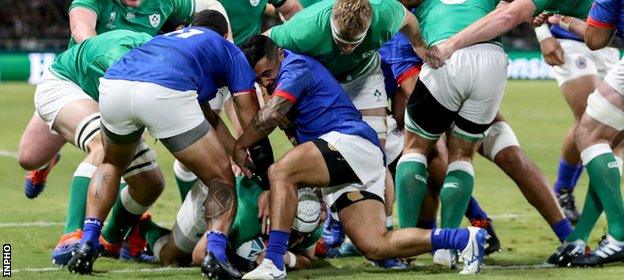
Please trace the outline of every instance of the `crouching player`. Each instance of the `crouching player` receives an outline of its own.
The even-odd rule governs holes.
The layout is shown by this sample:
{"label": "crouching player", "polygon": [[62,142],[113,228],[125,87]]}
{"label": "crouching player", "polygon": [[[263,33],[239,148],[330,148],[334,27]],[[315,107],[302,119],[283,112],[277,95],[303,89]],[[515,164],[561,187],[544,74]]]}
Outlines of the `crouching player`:
{"label": "crouching player", "polygon": [[[100,105],[102,128],[105,141],[103,162],[96,171],[89,187],[84,232],[79,250],[75,250],[68,267],[71,272],[90,273],[95,259],[102,222],[108,214],[117,195],[119,187],[119,178],[126,168],[145,128],[169,150],[176,158],[193,172],[209,189],[204,216],[210,226],[206,251],[210,270],[207,274],[211,277],[233,278],[240,277],[240,273],[229,264],[225,252],[228,233],[236,212],[236,202],[234,178],[226,151],[232,151],[234,142],[229,132],[219,117],[210,109],[208,101],[214,97],[219,87],[227,86],[234,95],[234,101],[240,116],[253,116],[258,109],[257,98],[249,93],[255,92],[254,85],[255,75],[239,48],[224,39],[222,35],[202,26],[194,26],[156,37],[146,44],[128,53],[110,68],[100,82]],[[249,120],[243,118],[242,124]]]}
{"label": "crouching player", "polygon": [[[71,257],[72,250],[77,248],[82,232],[87,192],[87,187],[97,166],[101,163],[103,156],[103,149],[100,137],[100,117],[98,105],[99,94],[98,89],[99,81],[108,67],[132,49],[142,45],[152,38],[148,34],[122,30],[105,33],[87,40],[60,54],[48,70],[44,73],[42,82],[37,86],[34,99],[37,113],[49,126],[51,130],[87,153],[75,171],[72,181],[72,193],[68,205],[68,212],[64,234],[52,254],[53,263],[65,266]],[[156,154],[142,141],[133,156],[128,168],[123,176],[130,187],[121,192],[119,205],[109,224],[115,228],[128,228],[152,205],[162,192],[164,185],[164,180],[155,161]],[[115,231],[110,231],[109,237],[120,235]]]}
{"label": "crouching player", "polygon": [[325,202],[332,210],[331,215],[340,220],[346,233],[363,255],[372,260],[412,256],[436,249],[447,248],[461,250],[466,264],[463,273],[476,273],[482,261],[487,234],[484,230],[474,228],[449,230],[442,229],[433,231],[413,228],[389,232],[385,226],[385,215],[383,199],[385,174],[384,159],[376,133],[362,120],[361,116],[340,85],[321,64],[309,57],[280,49],[267,37],[255,36],[241,47],[259,77],[260,84],[272,92],[272,98],[252,120],[235,144],[234,159],[248,173],[249,160],[245,149],[264,137],[277,127],[293,129],[298,145],[269,168],[271,226],[266,256],[257,268],[242,277],[246,279],[277,279],[286,277],[284,259],[291,226],[296,214],[297,186],[322,187]]}

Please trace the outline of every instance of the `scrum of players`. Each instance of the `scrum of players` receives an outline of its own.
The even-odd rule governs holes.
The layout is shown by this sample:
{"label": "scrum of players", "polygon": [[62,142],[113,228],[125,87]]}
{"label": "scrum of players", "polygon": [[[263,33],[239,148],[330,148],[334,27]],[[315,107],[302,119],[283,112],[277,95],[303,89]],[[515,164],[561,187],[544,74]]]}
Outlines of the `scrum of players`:
{"label": "scrum of players", "polygon": [[[126,0],[116,1],[74,0],[69,10],[71,34],[70,46],[45,72],[34,96],[36,110],[20,141],[20,165],[29,170],[24,191],[30,199],[43,192],[47,175],[60,158],[59,150],[67,141],[86,152],[71,181],[65,230],[51,256],[55,264],[67,266],[71,273],[90,274],[99,255],[172,265],[195,265],[211,279],[285,279],[287,270],[310,268],[314,256],[361,255],[381,268],[406,269],[405,259],[432,251],[434,263],[455,268],[462,259],[461,274],[479,273],[484,257],[502,248],[489,218],[472,195],[475,173],[472,163],[475,152],[497,164],[517,185],[529,203],[541,214],[561,243],[546,262],[556,266],[595,266],[624,260],[624,208],[620,188],[622,163],[619,132],[624,129],[624,65],[616,49],[608,47],[616,31],[624,35],[624,2],[617,0],[405,0],[265,0],[237,1],[185,0],[157,1]],[[499,109],[506,85],[508,58],[497,37],[525,21],[533,23],[546,62],[554,67],[557,81],[575,117],[575,125],[565,137],[554,192],[538,167],[527,157]],[[164,228],[153,222],[147,211],[164,190],[164,180],[153,151],[144,142],[145,129],[176,158],[173,168],[182,202],[172,228]],[[268,135],[279,126],[294,145],[285,155],[275,161]],[[603,210],[608,220],[608,235],[592,252],[586,241]],[[590,179],[582,214],[577,211],[572,190],[584,167]],[[284,22],[261,33],[264,12]],[[233,136],[219,115],[227,115],[234,128]],[[393,209],[396,202],[399,229],[393,229]],[[459,227],[464,216],[470,220],[471,228]]]}

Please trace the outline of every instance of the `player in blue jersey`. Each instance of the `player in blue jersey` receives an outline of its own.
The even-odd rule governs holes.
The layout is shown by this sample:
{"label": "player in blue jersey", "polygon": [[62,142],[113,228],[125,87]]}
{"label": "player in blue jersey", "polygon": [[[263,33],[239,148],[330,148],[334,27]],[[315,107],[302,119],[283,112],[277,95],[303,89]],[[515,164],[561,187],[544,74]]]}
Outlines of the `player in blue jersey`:
{"label": "player in blue jersey", "polygon": [[588,97],[594,90],[610,69],[616,64],[620,57],[617,48],[609,47],[593,51],[586,46],[582,37],[566,30],[557,25],[551,25],[543,24],[535,29],[536,33],[545,62],[554,67],[553,72],[563,95],[574,116],[574,126],[565,134],[561,150],[561,156],[558,166],[557,179],[554,184],[554,192],[566,216],[575,224],[579,216],[573,193],[574,188],[583,170],[578,149],[574,143],[573,131],[585,110]]}
{"label": "player in blue jersey", "polygon": [[[622,159],[612,151],[620,142],[622,137],[616,137],[624,128],[624,59],[618,62],[608,73],[592,94],[587,98],[587,107],[574,133],[575,142],[580,152],[580,156],[589,176],[588,192],[579,221],[568,239],[569,244],[555,253],[561,265],[574,266],[596,266],[624,260],[624,203],[622,199],[621,186]],[[622,39],[624,32],[624,2],[620,0],[596,0],[590,11],[586,23],[578,19],[566,16],[553,16],[549,21],[577,34],[582,35],[588,48],[592,50],[597,50],[608,46],[616,32]],[[584,248],[593,227],[604,210],[607,219],[608,229],[606,237],[594,251],[585,255],[580,248]]]}
{"label": "player in blue jersey", "polygon": [[465,273],[476,273],[482,260],[486,235],[485,231],[477,228],[433,231],[413,228],[394,231],[390,234],[386,230],[383,198],[385,174],[384,157],[375,131],[362,120],[360,114],[340,85],[320,63],[309,57],[280,49],[267,37],[260,35],[252,38],[241,47],[258,76],[259,83],[272,93],[272,97],[247,126],[235,145],[234,159],[241,166],[249,166],[246,149],[278,127],[291,131],[298,144],[269,168],[271,227],[266,255],[259,267],[245,275],[242,279],[277,279],[286,277],[283,259],[290,233],[290,226],[296,214],[297,196],[297,186],[307,186],[320,187],[334,218],[340,220],[346,233],[367,259],[376,260],[411,256],[441,248],[455,248],[463,252],[466,263]]}
{"label": "player in blue jersey", "polygon": [[210,225],[207,235],[207,254],[201,270],[210,277],[229,278],[240,278],[240,273],[229,264],[225,252],[228,232],[236,212],[236,199],[234,185],[234,177],[227,154],[233,150],[234,140],[221,120],[210,108],[208,101],[214,97],[219,87],[227,86],[240,113],[241,123],[246,124],[259,109],[253,85],[256,76],[239,48],[208,28],[193,26],[157,37],[142,46],[131,51],[110,67],[100,82],[100,109],[105,152],[103,162],[95,172],[91,182],[80,248],[76,250],[68,265],[70,272],[90,273],[95,259],[101,227],[117,195],[120,176],[128,164],[131,154],[146,128],[154,138],[158,139],[175,157],[197,175],[209,189],[207,198],[204,203],[206,223]]}

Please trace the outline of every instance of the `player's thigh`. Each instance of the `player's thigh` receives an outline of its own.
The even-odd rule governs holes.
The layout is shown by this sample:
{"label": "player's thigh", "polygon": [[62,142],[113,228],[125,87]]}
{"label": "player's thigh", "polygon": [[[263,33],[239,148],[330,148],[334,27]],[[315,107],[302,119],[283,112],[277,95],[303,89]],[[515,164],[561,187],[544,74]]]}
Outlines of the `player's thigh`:
{"label": "player's thigh", "polygon": [[35,113],[27,125],[20,140],[19,147],[19,162],[22,167],[29,170],[35,169],[40,167],[51,160],[64,144],[66,142],[61,135],[52,133],[46,123]]}
{"label": "player's thigh", "polygon": [[99,131],[100,117],[98,103],[92,99],[79,99],[71,102],[65,105],[59,112],[52,125],[53,129],[63,136],[67,141],[84,150],[89,143]]}
{"label": "player's thigh", "polygon": [[326,158],[333,162],[332,155],[324,154],[318,146],[323,144],[323,140],[318,139],[304,143],[296,146],[285,154],[283,157],[270,166],[268,173],[269,179],[272,184],[277,181],[286,181],[290,183],[304,184],[306,185],[324,187],[330,184],[330,167],[327,165]]}
{"label": "player's thigh", "polygon": [[577,78],[573,80],[568,81],[561,86],[562,93],[566,101],[572,110],[574,116],[578,121],[584,112],[587,105],[587,99],[590,94],[594,91],[599,83],[598,76],[596,75],[586,75]]}
{"label": "player's thigh", "polygon": [[[372,199],[364,199],[350,205],[342,209],[337,213],[345,232],[351,240],[364,254],[371,253],[377,250],[379,246],[383,246],[383,236],[387,231],[385,224],[385,219],[384,204],[378,200]],[[358,192],[346,195],[357,199]]]}
{"label": "player's thigh", "polygon": [[581,150],[594,143],[599,142],[610,142],[615,137],[618,132],[624,130],[624,95],[621,94],[624,92],[624,64],[622,62],[613,68],[602,83],[601,82],[596,91],[589,96],[586,111],[581,120],[574,133],[577,146]]}

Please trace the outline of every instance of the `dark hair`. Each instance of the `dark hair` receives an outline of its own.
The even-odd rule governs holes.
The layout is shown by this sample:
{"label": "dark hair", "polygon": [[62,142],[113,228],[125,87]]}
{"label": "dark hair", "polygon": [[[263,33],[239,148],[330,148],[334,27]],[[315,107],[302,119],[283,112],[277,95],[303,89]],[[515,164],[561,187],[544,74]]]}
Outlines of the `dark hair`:
{"label": "dark hair", "polygon": [[269,37],[262,35],[255,35],[244,42],[240,47],[242,50],[249,63],[254,68],[260,59],[261,60],[264,56],[270,59],[275,59],[277,56],[278,47]]}
{"label": "dark hair", "polygon": [[213,10],[204,10],[194,15],[192,20],[189,26],[197,26],[209,28],[224,37],[228,32],[228,24],[226,18],[220,12]]}

